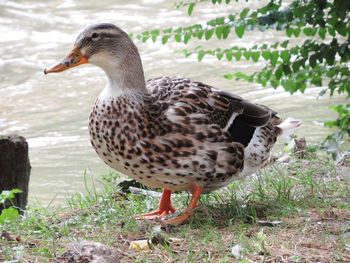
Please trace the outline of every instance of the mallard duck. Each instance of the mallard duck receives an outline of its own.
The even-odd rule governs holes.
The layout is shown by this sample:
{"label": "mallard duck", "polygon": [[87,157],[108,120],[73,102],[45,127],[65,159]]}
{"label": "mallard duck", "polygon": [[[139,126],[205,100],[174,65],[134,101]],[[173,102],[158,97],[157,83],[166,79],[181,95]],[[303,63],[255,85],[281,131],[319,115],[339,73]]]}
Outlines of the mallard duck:
{"label": "mallard duck", "polygon": [[[152,188],[163,188],[163,193],[157,210],[139,216],[138,218],[150,219],[161,218],[165,224],[180,224],[186,221],[194,210],[201,195],[225,186],[234,180],[244,178],[263,166],[268,162],[272,148],[278,136],[300,126],[300,122],[292,119],[281,121],[276,112],[265,106],[253,103],[233,94],[187,78],[175,77],[161,77],[145,81],[141,59],[137,48],[126,32],[114,25],[106,22],[86,27],[78,36],[70,53],[59,63],[46,69],[44,74],[63,71],[83,64],[90,63],[102,68],[107,76],[107,84],[98,97],[89,117],[89,132],[92,145],[102,160],[112,168]],[[171,203],[171,195],[172,191],[188,191],[192,193],[191,201],[184,211],[171,216],[175,211]]]}

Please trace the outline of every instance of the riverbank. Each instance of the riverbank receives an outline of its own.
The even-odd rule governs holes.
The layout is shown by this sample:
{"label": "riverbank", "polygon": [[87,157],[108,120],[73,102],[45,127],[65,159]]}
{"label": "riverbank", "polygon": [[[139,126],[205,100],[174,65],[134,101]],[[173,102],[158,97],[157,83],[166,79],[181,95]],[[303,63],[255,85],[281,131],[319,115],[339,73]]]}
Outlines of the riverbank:
{"label": "riverbank", "polygon": [[[63,262],[67,244],[81,240],[89,240],[107,245],[116,253],[122,262],[350,262],[350,163],[336,164],[324,154],[307,152],[306,159],[289,158],[288,162],[276,162],[257,175],[234,183],[225,188],[202,197],[195,214],[191,220],[183,226],[160,228],[157,223],[135,221],[134,216],[155,207],[158,202],[157,194],[134,194],[122,192],[115,182],[119,179],[118,175],[110,174],[103,177],[104,190],[98,193],[93,187],[88,189],[86,195],[77,194],[67,199],[66,205],[53,209],[43,207],[36,205],[29,208],[22,218],[2,226],[0,261],[23,262],[53,262],[54,258]],[[189,195],[181,193],[174,196],[174,207],[184,207]],[[142,248],[130,244],[138,240],[149,240],[149,244]],[[81,258],[79,262],[91,262]]]}

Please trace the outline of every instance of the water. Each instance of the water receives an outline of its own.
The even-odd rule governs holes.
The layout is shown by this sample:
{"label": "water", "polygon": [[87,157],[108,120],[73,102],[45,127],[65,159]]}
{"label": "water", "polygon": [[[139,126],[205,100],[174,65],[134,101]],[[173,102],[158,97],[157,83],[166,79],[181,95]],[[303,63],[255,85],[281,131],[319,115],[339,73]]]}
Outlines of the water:
{"label": "water", "polygon": [[[224,6],[214,12],[209,4],[200,9],[195,9],[194,17],[188,17],[185,10],[176,10],[169,1],[158,0],[118,1],[107,0],[91,1],[54,0],[50,1],[8,1],[0,0],[0,87],[0,134],[19,134],[25,136],[29,141],[32,170],[30,182],[30,202],[37,200],[47,204],[51,199],[57,203],[62,201],[68,194],[84,190],[83,174],[85,170],[96,178],[108,172],[109,168],[97,157],[89,142],[87,127],[87,118],[95,99],[105,84],[104,72],[92,66],[83,66],[60,74],[44,76],[43,69],[63,58],[70,49],[79,31],[88,24],[99,22],[113,22],[129,32],[139,32],[156,27],[167,27],[205,21],[218,15],[224,15],[241,9],[247,3],[240,3],[229,9]],[[219,62],[211,58],[204,59],[203,63],[196,63],[196,57],[185,58],[174,50],[183,45],[173,44],[166,45],[137,42],[143,61],[146,77],[150,78],[165,75],[175,75],[189,77],[236,93],[254,101],[268,105],[278,111],[282,117],[292,116],[303,120],[303,126],[298,133],[312,141],[319,140],[330,131],[323,127],[320,122],[335,117],[326,107],[330,104],[343,101],[341,97],[315,99],[321,89],[310,89],[305,95],[297,94],[292,96],[280,90],[267,89],[254,84],[226,80],[222,77],[226,72],[239,70],[252,73],[264,64],[254,64],[244,61],[231,63]],[[264,42],[272,43],[286,38],[283,33],[277,35],[270,32],[249,34],[241,41],[234,36],[225,41],[225,45],[238,44],[249,46]],[[209,48],[214,48],[223,44],[217,41],[211,42]]]}

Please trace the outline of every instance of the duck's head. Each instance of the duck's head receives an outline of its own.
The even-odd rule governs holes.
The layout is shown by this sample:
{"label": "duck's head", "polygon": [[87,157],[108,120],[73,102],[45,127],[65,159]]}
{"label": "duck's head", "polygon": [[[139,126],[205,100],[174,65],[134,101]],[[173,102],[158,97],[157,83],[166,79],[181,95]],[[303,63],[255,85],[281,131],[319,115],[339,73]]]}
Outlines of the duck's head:
{"label": "duck's head", "polygon": [[79,34],[70,53],[60,62],[44,70],[44,74],[61,72],[79,65],[89,63],[93,64],[103,69],[106,73],[109,79],[117,78],[122,78],[123,72],[134,72],[143,77],[143,72],[140,57],[137,49],[133,42],[123,30],[113,24],[105,23],[101,23],[88,26]]}

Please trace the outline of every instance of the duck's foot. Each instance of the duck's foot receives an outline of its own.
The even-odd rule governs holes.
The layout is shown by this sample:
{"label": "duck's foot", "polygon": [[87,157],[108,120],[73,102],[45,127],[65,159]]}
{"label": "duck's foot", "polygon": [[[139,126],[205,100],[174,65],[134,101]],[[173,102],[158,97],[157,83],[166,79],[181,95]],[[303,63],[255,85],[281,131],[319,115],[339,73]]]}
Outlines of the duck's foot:
{"label": "duck's foot", "polygon": [[200,198],[202,191],[203,193],[203,188],[198,186],[194,186],[192,189],[192,197],[190,203],[186,209],[179,215],[172,218],[167,219],[162,221],[165,225],[180,225],[182,224],[189,219],[189,217],[193,214],[197,204]]}
{"label": "duck's foot", "polygon": [[190,217],[192,213],[190,212],[192,211],[184,211],[184,212],[174,217],[167,219],[162,220],[162,223],[166,225],[180,225],[187,221]]}
{"label": "duck's foot", "polygon": [[[175,209],[172,207],[170,198],[171,196],[171,190],[164,189],[160,202],[158,209],[152,212],[147,213],[136,217],[136,219],[150,219],[148,220],[162,219],[162,223],[166,225],[178,225],[182,224],[189,219],[189,218],[193,213],[203,190],[203,188],[198,186],[193,186],[192,191],[192,197],[189,205],[183,212],[178,215],[172,215],[175,213]],[[170,215],[175,216],[168,219],[164,218]]]}
{"label": "duck's foot", "polygon": [[175,213],[175,209],[171,207],[170,208],[162,209],[158,208],[157,210],[147,213],[136,216],[136,219],[139,220],[146,219],[151,220],[165,217],[171,214]]}
{"label": "duck's foot", "polygon": [[152,220],[165,217],[171,214],[175,213],[175,209],[172,207],[171,202],[171,191],[164,188],[160,202],[159,207],[157,210],[147,213],[137,216],[136,217],[137,220],[148,219],[148,220]]}

